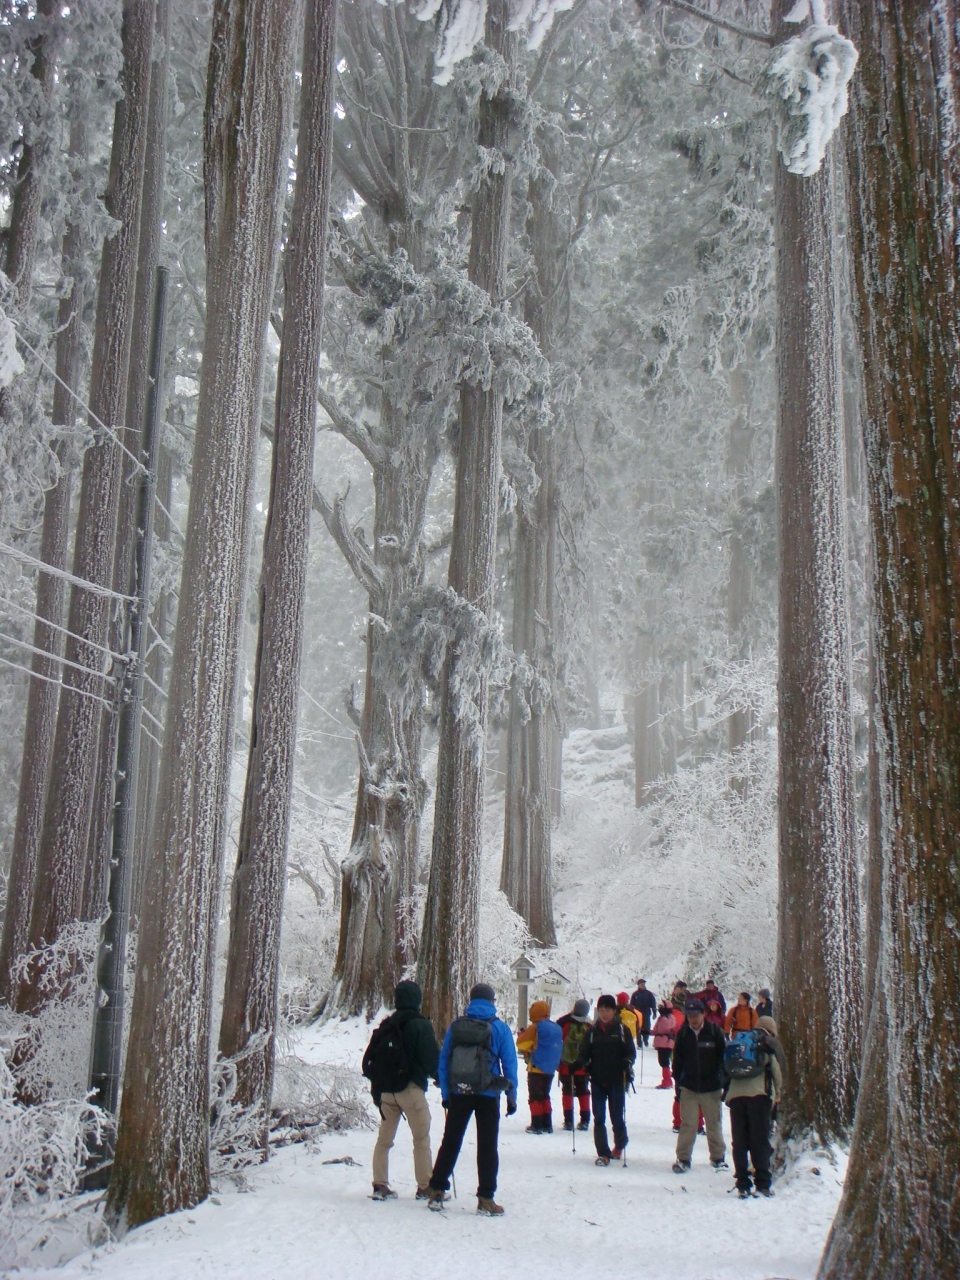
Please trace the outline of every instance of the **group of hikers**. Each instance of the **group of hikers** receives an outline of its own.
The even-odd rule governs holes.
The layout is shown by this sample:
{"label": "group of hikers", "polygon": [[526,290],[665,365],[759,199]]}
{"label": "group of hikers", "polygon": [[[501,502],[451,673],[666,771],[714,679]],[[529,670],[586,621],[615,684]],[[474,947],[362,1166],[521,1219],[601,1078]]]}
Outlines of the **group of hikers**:
{"label": "group of hikers", "polygon": [[[407,1118],[413,1141],[417,1198],[438,1211],[449,1198],[450,1181],[471,1116],[477,1126],[478,1214],[499,1217],[505,1210],[495,1201],[499,1163],[500,1094],[505,1094],[507,1116],[517,1113],[518,1053],[526,1063],[530,1121],[526,1133],[537,1136],[553,1133],[551,1093],[555,1074],[560,1080],[564,1130],[589,1130],[592,1121],[597,1166],[625,1159],[628,1137],[625,1114],[626,1094],[633,1085],[638,1051],[653,1041],[662,1075],[656,1089],[673,1089],[673,1131],[678,1135],[673,1173],[689,1172],[697,1134],[705,1135],[712,1168],[728,1170],[721,1118],[724,1101],[729,1110],[736,1187],[739,1197],[771,1196],[772,1130],[783,1085],[783,1058],[769,989],[761,989],[756,1006],[744,991],[730,1008],[712,978],[696,993],[680,980],[660,1003],[640,978],[633,994],[600,995],[593,1019],[589,1000],[582,998],[554,1022],[548,1002],[536,1000],[516,1038],[497,1015],[495,989],[485,982],[474,985],[463,1016],[452,1021],[439,1047],[430,1022],[421,1012],[422,994],[416,982],[400,981],[395,990],[395,1011],[375,1029],[362,1062],[382,1119],[373,1157],[373,1200],[396,1199],[388,1178],[388,1159],[401,1117]],[[435,1161],[430,1156],[430,1112],[425,1093],[431,1078],[439,1084],[445,1116],[444,1132]],[[614,1145],[607,1131],[608,1112]]]}

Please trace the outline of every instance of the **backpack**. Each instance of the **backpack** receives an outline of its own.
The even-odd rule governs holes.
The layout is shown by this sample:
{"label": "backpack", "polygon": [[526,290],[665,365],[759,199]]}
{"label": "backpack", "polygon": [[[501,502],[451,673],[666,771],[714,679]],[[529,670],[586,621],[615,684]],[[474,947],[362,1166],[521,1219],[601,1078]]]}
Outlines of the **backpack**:
{"label": "backpack", "polygon": [[576,1062],[584,1045],[590,1028],[586,1024],[571,1020],[561,1054],[561,1062],[571,1066]]}
{"label": "backpack", "polygon": [[557,1069],[561,1060],[564,1045],[562,1031],[558,1024],[548,1019],[544,1019],[537,1023],[537,1042],[531,1058],[531,1065],[545,1074],[552,1075]]}
{"label": "backpack", "polygon": [[487,1093],[502,1086],[502,1079],[493,1075],[490,1064],[492,1048],[492,1021],[463,1017],[450,1024],[451,1044],[448,1074],[448,1088],[451,1096],[471,1096]]}
{"label": "backpack", "polygon": [[723,1065],[727,1076],[731,1079],[745,1079],[754,1078],[763,1074],[768,1064],[769,1054],[759,1032],[754,1031],[738,1032],[731,1037],[724,1050]]}
{"label": "backpack", "polygon": [[371,1081],[371,1094],[378,1108],[382,1094],[400,1092],[410,1084],[413,1073],[403,1034],[403,1028],[410,1018],[399,1019],[397,1014],[391,1014],[374,1030],[362,1061],[362,1074]]}

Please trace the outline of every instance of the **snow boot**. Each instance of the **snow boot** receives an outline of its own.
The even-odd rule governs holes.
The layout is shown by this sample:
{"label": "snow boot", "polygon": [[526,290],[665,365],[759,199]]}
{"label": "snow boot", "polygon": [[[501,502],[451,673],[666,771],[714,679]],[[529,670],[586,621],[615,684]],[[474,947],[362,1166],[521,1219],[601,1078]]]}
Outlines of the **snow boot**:
{"label": "snow boot", "polygon": [[590,1116],[588,1112],[580,1117],[577,1127],[578,1131],[587,1131],[590,1126]]}
{"label": "snow boot", "polygon": [[619,1161],[623,1154],[623,1150],[618,1146],[614,1146],[611,1152],[611,1159],[614,1161]]}
{"label": "snow boot", "polygon": [[564,1115],[563,1128],[566,1131],[573,1131],[574,1127],[574,1123],[572,1115]]}
{"label": "snow boot", "polygon": [[690,1162],[677,1160],[672,1167],[672,1171],[676,1174],[684,1174],[690,1171],[691,1167]]}
{"label": "snow boot", "polygon": [[768,1199],[770,1198],[774,1198],[775,1194],[772,1189],[768,1188],[764,1188],[762,1189],[758,1189],[757,1193],[758,1195]]}
{"label": "snow boot", "polygon": [[595,1165],[602,1167],[607,1167],[610,1163],[610,1156],[598,1156],[595,1160]]}
{"label": "snow boot", "polygon": [[662,1078],[661,1083],[656,1086],[657,1089],[662,1090],[670,1089],[673,1083],[670,1068],[664,1067],[662,1070]]}
{"label": "snow boot", "polygon": [[427,1201],[428,1210],[437,1211],[442,1211],[444,1206],[444,1201],[448,1198],[444,1192],[431,1187],[428,1188]]}
{"label": "snow boot", "polygon": [[503,1207],[496,1203],[493,1198],[483,1197],[478,1197],[478,1203],[477,1214],[481,1216],[499,1217],[503,1215],[504,1211]]}
{"label": "snow boot", "polygon": [[371,1199],[378,1201],[383,1201],[398,1198],[397,1193],[386,1184],[374,1184]]}
{"label": "snow boot", "polygon": [[750,1189],[742,1189],[738,1189],[738,1199],[743,1200],[747,1200],[752,1198],[752,1193]]}

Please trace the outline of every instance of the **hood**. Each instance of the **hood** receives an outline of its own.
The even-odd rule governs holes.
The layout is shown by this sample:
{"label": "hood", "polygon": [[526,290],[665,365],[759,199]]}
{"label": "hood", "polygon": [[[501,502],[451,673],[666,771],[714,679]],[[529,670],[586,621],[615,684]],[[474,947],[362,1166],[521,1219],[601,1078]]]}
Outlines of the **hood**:
{"label": "hood", "polygon": [[405,1010],[412,1010],[419,1011],[422,1004],[422,994],[420,986],[415,981],[405,980],[397,985],[395,991],[395,1007],[396,1011]]}
{"label": "hood", "polygon": [[531,1005],[529,1012],[531,1022],[538,1022],[545,1019],[549,1019],[550,1013],[550,1006],[546,1001],[538,1000]]}
{"label": "hood", "polygon": [[767,1016],[763,1016],[758,1019],[757,1027],[765,1032],[769,1035],[776,1037],[778,1034],[777,1022],[771,1017]]}
{"label": "hood", "polygon": [[470,1001],[465,1010],[465,1017],[474,1018],[480,1020],[491,1020],[497,1017],[497,1011],[493,1002],[486,1000],[480,1000],[476,999]]}

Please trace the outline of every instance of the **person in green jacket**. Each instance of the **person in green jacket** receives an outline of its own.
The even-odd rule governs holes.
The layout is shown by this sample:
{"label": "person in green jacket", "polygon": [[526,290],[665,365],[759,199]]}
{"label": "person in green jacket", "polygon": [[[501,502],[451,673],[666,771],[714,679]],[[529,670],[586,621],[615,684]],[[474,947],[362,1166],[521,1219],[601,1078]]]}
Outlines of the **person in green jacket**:
{"label": "person in green jacket", "polygon": [[[379,1083],[397,1086],[377,1088],[378,1081],[374,1079],[375,1097],[382,1119],[373,1155],[373,1200],[395,1199],[397,1193],[390,1188],[388,1178],[388,1161],[401,1116],[407,1118],[413,1141],[413,1153],[418,1199],[427,1199],[433,1163],[430,1142],[430,1111],[426,1096],[429,1080],[437,1077],[439,1049],[431,1023],[421,1012],[422,991],[414,981],[400,981],[395,990],[395,1012],[383,1025],[397,1030],[402,1038],[410,1080],[386,1080]],[[364,1062],[374,1054],[376,1034]]]}

